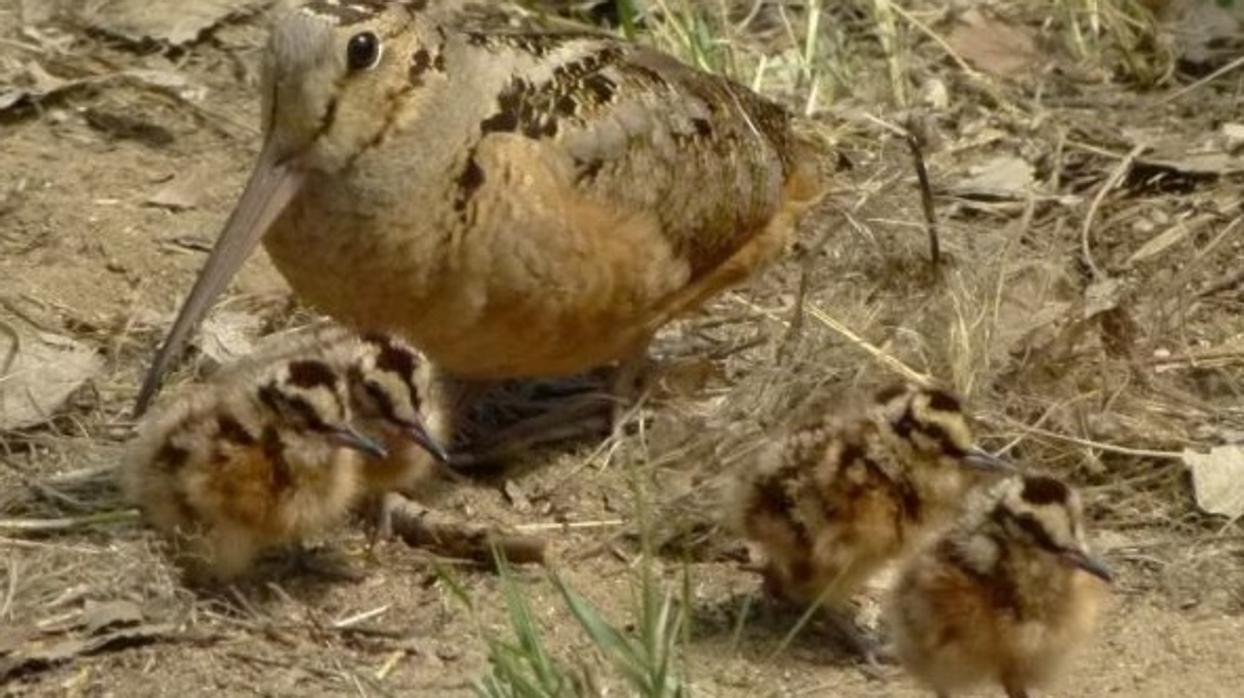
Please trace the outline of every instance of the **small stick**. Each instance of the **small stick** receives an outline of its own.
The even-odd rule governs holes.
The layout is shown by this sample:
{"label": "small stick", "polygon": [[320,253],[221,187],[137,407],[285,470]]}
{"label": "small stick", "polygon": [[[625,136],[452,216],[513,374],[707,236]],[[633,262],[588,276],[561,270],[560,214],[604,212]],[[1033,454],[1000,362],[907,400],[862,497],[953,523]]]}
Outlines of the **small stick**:
{"label": "small stick", "polygon": [[482,525],[466,523],[425,507],[397,493],[387,493],[384,498],[384,507],[390,517],[392,530],[410,546],[427,549],[444,556],[475,561],[481,564],[492,565],[494,561],[493,548],[497,548],[509,562],[517,564],[544,563],[547,541],[538,537],[504,533]]}
{"label": "small stick", "polygon": [[12,345],[0,369],[0,378],[7,377],[12,366],[16,361],[21,352],[21,336],[13,326],[6,322],[0,320],[0,330],[11,339]]}
{"label": "small stick", "polygon": [[139,520],[141,514],[135,509],[127,509],[83,516],[52,519],[0,519],[0,531],[39,533],[72,530],[80,528],[131,522]]}
{"label": "small stick", "polygon": [[1083,221],[1081,229],[1081,253],[1085,263],[1089,267],[1094,281],[1103,279],[1104,275],[1094,259],[1092,252],[1092,228],[1096,214],[1105,197],[1123,178],[1131,168],[1136,159],[1149,147],[1146,143],[1139,143],[1128,152],[1102,185],[1094,197]]}
{"label": "small stick", "polygon": [[914,114],[907,119],[905,139],[911,151],[919,185],[922,207],[930,243],[930,256],[931,266],[936,270],[940,265],[940,245],[933,196],[924,155],[924,149],[928,141],[927,129]]}
{"label": "small stick", "polygon": [[332,628],[337,630],[346,629],[375,618],[385,613],[391,608],[391,604],[386,604],[379,607],[366,611],[361,612],[335,621],[331,624]]}
{"label": "small stick", "polygon": [[1244,66],[1244,57],[1240,57],[1228,63],[1202,78],[1156,101],[1152,106],[1162,106],[1181,99],[1188,94],[1234,70]]}
{"label": "small stick", "polygon": [[626,521],[622,519],[612,519],[610,520],[567,522],[538,522],[527,524],[521,524],[514,527],[516,531],[522,533],[542,531],[563,531],[589,529],[610,528],[625,525]]}

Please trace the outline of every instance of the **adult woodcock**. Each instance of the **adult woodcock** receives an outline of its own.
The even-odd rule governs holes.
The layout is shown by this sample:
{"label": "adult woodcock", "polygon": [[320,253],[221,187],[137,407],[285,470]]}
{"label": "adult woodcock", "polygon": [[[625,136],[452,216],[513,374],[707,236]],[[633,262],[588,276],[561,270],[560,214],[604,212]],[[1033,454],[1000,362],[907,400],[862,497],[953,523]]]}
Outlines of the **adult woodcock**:
{"label": "adult woodcock", "polygon": [[785,110],[727,79],[693,69],[659,52],[606,35],[502,30],[473,23],[463,2],[315,0],[284,10],[273,26],[264,59],[262,148],[248,182],[147,377],[137,408],[142,412],[168,365],[221,291],[260,241],[299,297],[356,329],[397,334],[412,343],[443,372],[469,381],[572,374],[607,363],[636,364],[659,326],[756,271],[784,250],[799,214],[821,195],[813,149],[795,135]]}

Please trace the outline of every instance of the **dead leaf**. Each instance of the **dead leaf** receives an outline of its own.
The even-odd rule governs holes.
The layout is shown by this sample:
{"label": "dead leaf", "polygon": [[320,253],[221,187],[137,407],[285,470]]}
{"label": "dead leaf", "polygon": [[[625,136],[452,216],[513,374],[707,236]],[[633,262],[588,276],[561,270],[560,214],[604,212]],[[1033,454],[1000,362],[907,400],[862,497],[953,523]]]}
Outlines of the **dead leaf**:
{"label": "dead leaf", "polygon": [[1220,134],[1226,150],[1234,153],[1244,146],[1244,124],[1234,123],[1225,123],[1220,128]]}
{"label": "dead leaf", "polygon": [[174,635],[176,628],[171,624],[157,624],[136,626],[85,638],[67,638],[61,637],[30,642],[15,652],[0,659],[0,682],[22,675],[55,667],[78,657],[148,644]]}
{"label": "dead leaf", "polygon": [[17,72],[0,76],[0,111],[23,104],[42,101],[80,87],[98,85],[117,80],[128,80],[151,88],[169,92],[189,101],[200,102],[206,97],[207,91],[205,87],[174,71],[147,69],[136,69],[119,72],[85,75],[69,79],[59,77],[48,72],[39,64],[32,61],[22,66]]}
{"label": "dead leaf", "polygon": [[255,349],[255,342],[261,329],[261,321],[259,317],[249,313],[237,311],[221,311],[212,314],[202,325],[196,344],[202,353],[211,359],[219,366],[225,366],[253,353]]}
{"label": "dead leaf", "polygon": [[129,601],[119,600],[100,603],[101,602],[88,601],[81,617],[81,622],[88,634],[95,635],[105,630],[109,630],[136,625],[142,622],[144,618],[142,611],[138,605]]}
{"label": "dead leaf", "polygon": [[947,38],[948,43],[959,56],[980,70],[1001,77],[1015,77],[1030,72],[1039,59],[1034,40],[1028,31],[987,16],[974,7],[961,15],[958,23]]}
{"label": "dead leaf", "polygon": [[80,85],[84,81],[63,79],[49,73],[36,61],[28,61],[16,75],[6,76],[4,85],[0,85],[0,111],[31,101],[37,101]]}
{"label": "dead leaf", "polygon": [[1244,444],[1228,444],[1214,447],[1207,453],[1185,449],[1181,458],[1191,473],[1195,500],[1200,508],[1208,513],[1226,516],[1233,519],[1244,516]]}
{"label": "dead leaf", "polygon": [[1006,199],[1016,200],[1026,198],[1035,181],[1033,166],[1022,158],[1010,155],[1001,155],[993,158],[981,164],[968,168],[969,176],[949,186],[948,190],[951,194],[967,198]]}
{"label": "dead leaf", "polygon": [[141,118],[133,114],[120,112],[113,112],[88,106],[82,113],[89,126],[115,139],[139,141],[153,147],[162,147],[172,144],[175,139],[172,133],[164,127]]}
{"label": "dead leaf", "polygon": [[88,0],[79,17],[93,28],[135,42],[154,40],[178,46],[196,41],[202,33],[232,16],[250,14],[270,4],[272,0],[197,0],[191,3],[183,0]]}
{"label": "dead leaf", "polygon": [[201,102],[206,98],[208,91],[206,87],[192,80],[185,74],[174,70],[145,68],[147,69],[133,69],[123,72],[124,76],[143,85],[172,93],[183,99],[193,102]]}
{"label": "dead leaf", "polygon": [[146,200],[146,204],[175,211],[189,210],[197,207],[203,196],[206,183],[205,178],[201,174],[195,175],[179,176],[158,190]]}
{"label": "dead leaf", "polygon": [[721,362],[702,357],[671,359],[656,370],[660,394],[682,398],[691,398],[701,394],[714,382],[721,382],[725,380],[724,368]]}
{"label": "dead leaf", "polygon": [[1008,276],[997,315],[999,320],[990,344],[991,353],[999,366],[1004,365],[1012,355],[1035,351],[1051,342],[1057,326],[1073,305],[1077,292],[1063,267],[1050,262],[1033,260],[1013,270]]}
{"label": "dead leaf", "polygon": [[1123,284],[1119,279],[1111,278],[1104,278],[1093,282],[1085,291],[1085,306],[1083,312],[1084,319],[1088,319],[1114,309],[1118,307]]}
{"label": "dead leaf", "polygon": [[1159,255],[1185,239],[1190,235],[1199,231],[1212,221],[1218,220],[1218,216],[1210,215],[1202,215],[1186,221],[1180,220],[1162,232],[1150,239],[1126,260],[1125,266],[1130,266]]}
{"label": "dead leaf", "polygon": [[56,413],[71,394],[103,368],[103,362],[92,348],[70,338],[36,330],[22,320],[6,313],[0,313],[0,431],[25,428],[43,423]]}

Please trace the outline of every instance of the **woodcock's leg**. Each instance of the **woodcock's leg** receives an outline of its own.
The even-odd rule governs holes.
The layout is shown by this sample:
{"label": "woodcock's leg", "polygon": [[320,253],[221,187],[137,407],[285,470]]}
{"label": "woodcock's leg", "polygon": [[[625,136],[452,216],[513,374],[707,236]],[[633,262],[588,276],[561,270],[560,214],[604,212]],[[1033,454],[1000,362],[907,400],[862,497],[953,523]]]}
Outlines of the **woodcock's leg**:
{"label": "woodcock's leg", "polygon": [[624,422],[629,412],[643,397],[646,387],[647,372],[653,367],[648,353],[653,334],[647,334],[638,342],[630,355],[619,362],[611,384],[611,396],[615,401],[612,412],[612,426],[615,433],[625,426]]}

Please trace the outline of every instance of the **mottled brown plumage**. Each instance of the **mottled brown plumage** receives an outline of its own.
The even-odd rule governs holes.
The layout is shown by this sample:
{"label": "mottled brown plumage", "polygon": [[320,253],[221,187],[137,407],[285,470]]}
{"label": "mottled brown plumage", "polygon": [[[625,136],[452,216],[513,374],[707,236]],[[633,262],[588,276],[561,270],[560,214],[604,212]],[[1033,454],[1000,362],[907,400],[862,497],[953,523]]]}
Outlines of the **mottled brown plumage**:
{"label": "mottled brown plumage", "polygon": [[1056,677],[1069,655],[1083,646],[1094,629],[1111,574],[1090,555],[1084,540],[1080,500],[1074,491],[1056,479],[1035,476],[1009,478],[977,496],[960,521],[938,541],[909,562],[893,592],[886,615],[900,659],[916,678],[943,697],[983,682],[997,682],[1010,698],[1026,698],[1030,689]]}
{"label": "mottled brown plumage", "polygon": [[175,398],[165,410],[147,419],[122,469],[122,484],[129,498],[140,507],[149,523],[173,540],[179,560],[196,581],[227,581],[247,572],[258,554],[266,549],[299,541],[341,519],[357,498],[365,454],[380,458],[387,455],[379,444],[351,428],[345,379],[326,363],[311,359],[283,362],[245,380],[221,380]]}
{"label": "mottled brown plumage", "polygon": [[610,362],[636,360],[660,325],[758,270],[786,246],[797,216],[820,193],[813,166],[783,110],[731,81],[692,69],[658,52],[603,35],[504,31],[473,25],[453,2],[316,2],[286,12],[275,24],[265,57],[265,143],[254,174],[150,375],[139,404],[145,402],[169,359],[260,238],[298,295],[351,326],[401,335],[450,375],[469,380],[571,374]]}
{"label": "mottled brown plumage", "polygon": [[1007,467],[974,447],[968,420],[957,398],[944,391],[896,385],[878,392],[867,404],[836,410],[808,425],[794,429],[772,446],[754,467],[740,473],[733,509],[734,527],[759,548],[765,560],[766,586],[772,593],[802,604],[824,603],[832,609],[841,608],[867,579],[952,517],[964,492],[975,480],[973,464],[992,471]]}

